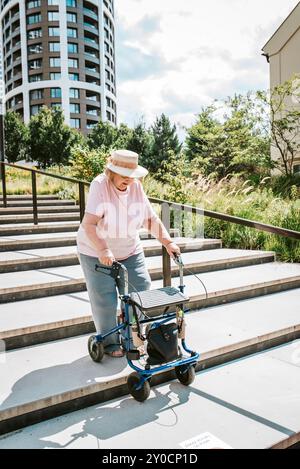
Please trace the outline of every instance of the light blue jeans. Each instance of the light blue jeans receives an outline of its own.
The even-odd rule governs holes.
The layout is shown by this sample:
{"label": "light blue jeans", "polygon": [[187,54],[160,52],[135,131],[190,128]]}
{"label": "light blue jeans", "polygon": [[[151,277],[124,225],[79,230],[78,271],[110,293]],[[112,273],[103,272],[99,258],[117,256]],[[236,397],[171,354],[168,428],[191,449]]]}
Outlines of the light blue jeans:
{"label": "light blue jeans", "polygon": [[[100,263],[99,259],[79,253],[79,259],[85,278],[94,322],[96,328],[97,334],[104,334],[116,327],[117,323],[118,294],[114,279],[104,273],[95,271],[95,265],[104,266]],[[145,257],[143,251],[124,260],[120,261],[128,270],[128,280],[130,283],[128,286],[128,292],[136,291],[130,284],[134,286],[137,291],[149,290],[151,287],[151,279],[145,263]],[[120,338],[119,334],[112,334],[103,341],[105,352],[112,352],[120,347]],[[122,280],[119,293],[124,295],[124,281]],[[104,270],[108,275],[110,271]]]}

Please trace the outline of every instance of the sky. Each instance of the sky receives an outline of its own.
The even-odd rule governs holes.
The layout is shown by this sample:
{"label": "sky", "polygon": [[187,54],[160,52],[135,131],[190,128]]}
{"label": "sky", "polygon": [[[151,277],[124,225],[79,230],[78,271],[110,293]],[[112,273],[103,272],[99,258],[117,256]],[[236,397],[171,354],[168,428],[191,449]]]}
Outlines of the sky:
{"label": "sky", "polygon": [[165,113],[179,130],[193,125],[202,107],[210,104],[216,99],[221,99],[236,93],[244,93],[250,90],[265,89],[269,88],[269,66],[261,49],[300,0],[115,0],[116,32],[116,52],[118,119],[119,125],[122,121],[132,127],[143,118],[147,126],[151,125],[157,116]]}

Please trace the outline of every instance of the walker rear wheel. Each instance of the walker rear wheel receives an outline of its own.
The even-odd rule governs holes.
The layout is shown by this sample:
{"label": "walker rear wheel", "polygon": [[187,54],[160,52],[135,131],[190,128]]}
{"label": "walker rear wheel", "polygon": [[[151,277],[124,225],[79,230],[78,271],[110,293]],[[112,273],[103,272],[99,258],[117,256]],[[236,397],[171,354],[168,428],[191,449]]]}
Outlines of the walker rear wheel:
{"label": "walker rear wheel", "polygon": [[129,375],[127,379],[127,383],[129,391],[129,392],[134,398],[135,399],[140,402],[143,402],[149,397],[150,393],[150,384],[148,380],[143,383],[142,387],[139,388],[141,389],[137,389],[139,386],[141,382],[141,378],[137,372],[134,372]]}
{"label": "walker rear wheel", "polygon": [[182,384],[186,386],[191,385],[195,378],[195,369],[192,365],[188,367],[186,366],[181,366],[175,367],[175,370],[177,378]]}
{"label": "walker rear wheel", "polygon": [[90,356],[94,362],[99,363],[102,361],[104,354],[104,347],[102,342],[97,342],[96,340],[96,336],[91,336],[88,341],[88,349]]}

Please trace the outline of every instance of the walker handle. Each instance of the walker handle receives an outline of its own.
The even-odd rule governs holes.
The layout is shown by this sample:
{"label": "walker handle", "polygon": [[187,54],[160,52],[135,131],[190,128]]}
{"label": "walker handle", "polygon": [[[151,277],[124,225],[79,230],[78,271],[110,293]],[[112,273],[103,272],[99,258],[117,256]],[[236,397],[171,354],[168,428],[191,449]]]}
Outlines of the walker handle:
{"label": "walker handle", "polygon": [[117,261],[114,261],[112,265],[113,266],[104,266],[96,264],[95,267],[95,271],[99,272],[100,271],[101,273],[101,269],[109,270],[111,272],[108,275],[112,277],[115,281],[116,285],[119,290],[120,284],[119,285],[120,273],[121,268],[124,272],[124,283],[125,281],[124,290],[124,294],[128,296],[128,272],[126,267],[121,263]]}
{"label": "walker handle", "polygon": [[173,252],[174,257],[173,259],[176,264],[180,267],[184,266],[183,265],[183,263],[181,255],[174,253]]}
{"label": "walker handle", "polygon": [[95,270],[98,271],[102,271],[99,269],[103,269],[111,271],[109,275],[116,280],[119,275],[119,270],[123,267],[122,264],[116,261],[115,260],[111,266],[98,265],[97,263],[95,266]]}

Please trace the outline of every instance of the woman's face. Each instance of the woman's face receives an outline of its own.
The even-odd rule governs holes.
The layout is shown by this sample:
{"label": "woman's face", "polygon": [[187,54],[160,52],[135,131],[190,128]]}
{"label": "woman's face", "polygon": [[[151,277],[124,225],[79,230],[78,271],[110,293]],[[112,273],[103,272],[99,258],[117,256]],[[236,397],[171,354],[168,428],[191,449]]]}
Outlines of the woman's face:
{"label": "woman's face", "polygon": [[127,187],[131,185],[134,181],[134,178],[126,177],[115,173],[113,178],[113,182],[114,184],[117,188],[118,189],[122,191],[125,191]]}

